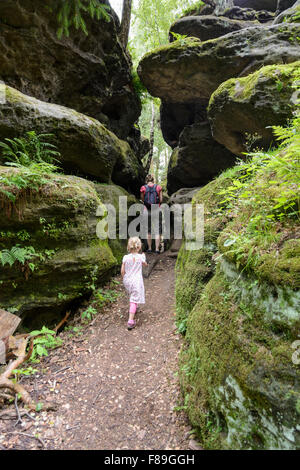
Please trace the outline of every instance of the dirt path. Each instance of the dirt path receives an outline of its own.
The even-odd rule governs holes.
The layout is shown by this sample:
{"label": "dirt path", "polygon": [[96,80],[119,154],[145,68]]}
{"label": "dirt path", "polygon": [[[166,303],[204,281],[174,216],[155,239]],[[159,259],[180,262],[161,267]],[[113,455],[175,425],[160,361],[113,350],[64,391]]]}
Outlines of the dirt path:
{"label": "dirt path", "polygon": [[89,449],[115,450],[119,449],[142,450],[184,450],[189,448],[188,426],[184,413],[173,410],[181,403],[177,374],[177,361],[181,340],[175,331],[174,316],[174,260],[164,256],[154,269],[149,279],[145,279],[146,297],[146,304],[137,315],[137,327],[131,331],[126,329],[128,304],[121,284],[119,288],[122,293],[118,300],[97,317],[93,324],[85,329],[82,336],[68,338],[68,332],[63,332],[64,345],[40,363],[44,374],[34,378],[25,379],[23,383],[30,388],[35,400],[45,403],[55,401],[58,405],[57,411],[35,414],[36,422],[24,418],[24,424],[15,426],[15,421],[10,420],[0,421],[0,426],[8,431],[37,435],[42,441],[19,434],[1,434],[0,445],[6,448]]}

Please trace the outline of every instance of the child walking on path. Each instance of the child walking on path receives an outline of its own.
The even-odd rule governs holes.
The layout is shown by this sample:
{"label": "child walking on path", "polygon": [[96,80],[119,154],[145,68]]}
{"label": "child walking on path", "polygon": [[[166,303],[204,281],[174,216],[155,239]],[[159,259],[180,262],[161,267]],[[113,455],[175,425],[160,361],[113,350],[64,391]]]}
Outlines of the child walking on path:
{"label": "child walking on path", "polygon": [[121,269],[121,274],[123,278],[123,283],[126,290],[129,293],[130,297],[129,320],[127,325],[129,330],[133,329],[136,325],[134,318],[138,304],[145,304],[145,294],[142,270],[142,266],[147,266],[145,255],[144,253],[140,254],[142,246],[141,240],[137,237],[134,237],[129,239],[127,250],[129,254],[124,256]]}

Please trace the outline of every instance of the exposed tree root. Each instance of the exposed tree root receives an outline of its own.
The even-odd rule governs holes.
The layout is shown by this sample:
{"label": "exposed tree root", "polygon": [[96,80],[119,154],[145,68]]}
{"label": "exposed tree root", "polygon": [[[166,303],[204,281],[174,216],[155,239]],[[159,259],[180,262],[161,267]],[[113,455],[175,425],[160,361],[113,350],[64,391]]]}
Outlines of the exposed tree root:
{"label": "exposed tree root", "polygon": [[31,341],[30,347],[28,353],[26,350],[30,336],[22,339],[19,345],[17,350],[14,354],[17,356],[15,360],[11,361],[8,365],[6,369],[0,376],[0,389],[7,389],[11,391],[16,395],[20,397],[23,402],[29,409],[34,410],[36,407],[29,394],[21,384],[12,382],[10,378],[14,370],[18,368],[21,364],[29,359],[32,353],[33,347],[33,341]]}
{"label": "exposed tree root", "polygon": [[71,311],[67,311],[65,316],[54,329],[54,330],[56,333],[57,334],[59,330],[62,326],[63,325],[67,322],[69,317],[71,313]]}

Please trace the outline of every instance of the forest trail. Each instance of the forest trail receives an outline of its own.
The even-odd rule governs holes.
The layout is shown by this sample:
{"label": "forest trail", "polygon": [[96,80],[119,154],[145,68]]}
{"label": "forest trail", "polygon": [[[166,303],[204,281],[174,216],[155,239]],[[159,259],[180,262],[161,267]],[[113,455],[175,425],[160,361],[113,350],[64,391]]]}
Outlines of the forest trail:
{"label": "forest trail", "polygon": [[118,288],[122,292],[117,301],[106,308],[84,331],[83,335],[69,338],[66,330],[61,335],[65,343],[43,360],[39,367],[44,373],[38,377],[23,380],[35,400],[42,403],[55,402],[58,406],[57,411],[35,413],[36,422],[23,418],[25,425],[15,425],[15,420],[1,421],[8,431],[39,435],[40,441],[21,434],[6,434],[4,429],[5,446],[12,440],[12,448],[32,449],[36,448],[76,450],[116,450],[120,449],[139,450],[189,450],[189,427],[184,413],[173,409],[182,403],[177,374],[178,365],[177,361],[181,343],[180,335],[176,334],[174,309],[174,260],[163,254],[149,278],[145,278],[146,303],[137,314],[137,327],[131,331],[127,331],[128,300],[121,283]]}

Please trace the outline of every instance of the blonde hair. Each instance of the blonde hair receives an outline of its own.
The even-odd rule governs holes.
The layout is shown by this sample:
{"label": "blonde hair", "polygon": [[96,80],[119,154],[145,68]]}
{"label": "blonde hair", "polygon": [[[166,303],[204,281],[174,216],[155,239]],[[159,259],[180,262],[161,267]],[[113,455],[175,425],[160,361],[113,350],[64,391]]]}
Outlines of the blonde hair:
{"label": "blonde hair", "polygon": [[154,176],[150,174],[149,173],[146,177],[146,180],[145,181],[147,185],[149,182],[153,182],[154,184]]}
{"label": "blonde hair", "polygon": [[136,252],[140,251],[142,246],[141,240],[137,237],[133,237],[129,239],[128,243],[127,250],[129,253]]}

